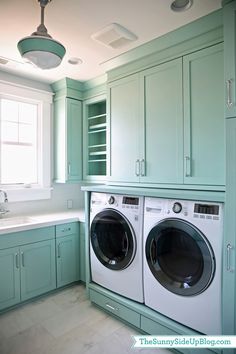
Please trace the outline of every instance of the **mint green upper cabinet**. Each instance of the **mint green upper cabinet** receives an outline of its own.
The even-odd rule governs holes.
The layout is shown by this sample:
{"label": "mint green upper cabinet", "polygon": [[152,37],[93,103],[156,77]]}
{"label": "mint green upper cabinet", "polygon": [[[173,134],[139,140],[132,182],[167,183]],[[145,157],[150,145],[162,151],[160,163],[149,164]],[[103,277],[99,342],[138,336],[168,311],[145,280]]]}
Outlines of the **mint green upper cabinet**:
{"label": "mint green upper cabinet", "polygon": [[11,248],[7,249],[0,250],[0,310],[14,305],[20,302],[20,270],[19,255],[18,248]]}
{"label": "mint green upper cabinet", "polygon": [[143,144],[143,140],[141,136],[140,119],[140,86],[139,75],[135,74],[113,82],[108,85],[108,90],[110,117],[110,152],[111,156],[110,163],[110,172],[112,181],[127,182],[138,182],[139,180],[140,169],[139,165],[140,155],[140,151],[144,151]]}
{"label": "mint green upper cabinet", "polygon": [[236,117],[236,0],[225,5],[223,9],[224,33],[224,50],[225,84],[225,113],[226,117]]}
{"label": "mint green upper cabinet", "polygon": [[223,58],[223,45],[219,44],[199,51],[184,57],[183,62],[184,86],[184,159],[184,183],[189,184],[212,185],[225,185],[225,136],[224,113],[224,104],[223,99],[224,95]]}
{"label": "mint green upper cabinet", "polygon": [[57,267],[57,288],[79,280],[79,227],[78,223],[71,223],[69,224],[65,224],[56,226],[56,245]]}
{"label": "mint green upper cabinet", "polygon": [[141,163],[141,181],[151,183],[183,183],[183,123],[182,100],[182,59],[180,58],[157,66],[157,67],[147,70],[142,73],[142,85],[144,92],[142,96],[144,97],[145,139],[145,163],[140,155]]}
{"label": "mint green upper cabinet", "polygon": [[61,97],[54,101],[54,117],[55,147],[54,151],[55,157],[54,173],[55,181],[60,183],[73,182],[77,182],[82,180],[82,108],[81,101],[69,98]]}
{"label": "mint green upper cabinet", "polygon": [[55,269],[55,240],[47,240],[45,241],[39,242],[27,245],[20,247],[21,276],[21,299],[22,301],[47,292],[55,288],[56,284]]}

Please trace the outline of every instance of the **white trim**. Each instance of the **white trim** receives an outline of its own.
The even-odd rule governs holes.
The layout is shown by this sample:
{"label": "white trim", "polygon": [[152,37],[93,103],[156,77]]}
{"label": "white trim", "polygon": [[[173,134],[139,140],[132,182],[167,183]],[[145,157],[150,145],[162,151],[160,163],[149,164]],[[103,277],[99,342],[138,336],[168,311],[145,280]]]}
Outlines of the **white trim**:
{"label": "white trim", "polygon": [[23,97],[27,99],[32,99],[38,101],[42,101],[50,103],[52,103],[53,97],[54,94],[52,92],[48,92],[33,88],[13,83],[0,80],[0,94],[4,95],[5,94],[11,96],[22,98]]}

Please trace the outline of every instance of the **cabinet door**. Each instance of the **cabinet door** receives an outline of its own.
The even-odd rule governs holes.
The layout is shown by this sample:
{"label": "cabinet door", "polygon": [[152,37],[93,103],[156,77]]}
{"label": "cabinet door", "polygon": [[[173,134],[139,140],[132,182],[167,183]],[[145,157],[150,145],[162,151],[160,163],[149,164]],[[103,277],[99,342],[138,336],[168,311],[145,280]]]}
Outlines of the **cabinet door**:
{"label": "cabinet door", "polygon": [[73,234],[61,237],[56,240],[57,258],[57,287],[63,286],[65,285],[79,280],[79,243],[78,234]]}
{"label": "cabinet door", "polygon": [[0,309],[6,308],[11,306],[19,302],[20,302],[20,275],[19,252],[19,248],[11,248],[9,249],[0,250]]}
{"label": "cabinet door", "polygon": [[143,149],[139,136],[140,132],[140,113],[139,76],[135,74],[112,83],[109,86],[110,122],[110,172],[112,181],[135,182],[139,181],[139,155],[140,148]]}
{"label": "cabinet door", "polygon": [[144,100],[145,124],[145,149],[146,155],[145,162],[145,171],[143,165],[141,174],[146,176],[142,177],[142,181],[154,183],[183,183],[183,123],[182,100],[182,59],[177,59],[167,63],[159,65],[157,67],[147,70],[143,74]]}
{"label": "cabinet door", "polygon": [[235,216],[236,204],[236,118],[226,119],[226,137],[227,141],[226,158],[226,195],[224,227],[224,247],[222,251],[223,259],[223,301],[222,300],[223,308],[223,334],[228,335],[234,335],[236,330],[235,325],[235,299],[236,295],[235,282],[236,251],[236,220]]}
{"label": "cabinet door", "polygon": [[82,180],[82,113],[81,102],[73,99],[67,98],[67,157],[68,179],[70,181],[77,181]]}
{"label": "cabinet door", "polygon": [[21,299],[25,300],[49,291],[56,287],[56,283],[55,256],[55,240],[48,240],[44,241],[22,246],[20,249],[21,275]]}
{"label": "cabinet door", "polygon": [[212,47],[207,48],[184,57],[184,125],[185,129],[184,134],[184,155],[185,161],[184,180],[185,184],[225,185],[225,130],[223,104],[224,91],[223,82],[223,45],[219,44]]}
{"label": "cabinet door", "polygon": [[86,270],[85,263],[86,265],[85,247],[85,225],[84,223],[80,223],[80,251],[79,253],[80,257],[79,261],[80,267],[80,280],[84,282],[86,282]]}
{"label": "cabinet door", "polygon": [[82,177],[82,116],[81,101],[63,97],[54,102],[54,129],[55,135],[54,139],[55,143],[54,150],[54,165],[55,181],[61,183],[81,181]]}
{"label": "cabinet door", "polygon": [[236,1],[234,1],[224,6],[223,10],[224,32],[224,56],[225,78],[225,111],[226,117],[236,117]]}

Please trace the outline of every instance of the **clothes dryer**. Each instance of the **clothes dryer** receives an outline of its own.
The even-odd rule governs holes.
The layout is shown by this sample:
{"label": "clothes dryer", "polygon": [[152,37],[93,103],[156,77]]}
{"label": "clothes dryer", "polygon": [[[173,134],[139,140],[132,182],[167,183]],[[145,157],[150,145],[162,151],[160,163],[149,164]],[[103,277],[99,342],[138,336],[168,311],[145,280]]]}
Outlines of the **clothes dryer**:
{"label": "clothes dryer", "polygon": [[145,198],[144,225],[144,294],[145,304],[151,308],[172,319],[195,330],[205,334],[218,335],[222,333],[221,302],[222,280],[221,276],[222,264],[223,220],[223,203],[206,203],[199,201],[175,200],[156,198]]}
{"label": "clothes dryer", "polygon": [[91,275],[92,281],[112,291],[131,299],[143,303],[142,259],[143,206],[144,202],[143,197],[137,197],[126,195],[114,195],[103,193],[91,193],[90,226],[90,255]]}

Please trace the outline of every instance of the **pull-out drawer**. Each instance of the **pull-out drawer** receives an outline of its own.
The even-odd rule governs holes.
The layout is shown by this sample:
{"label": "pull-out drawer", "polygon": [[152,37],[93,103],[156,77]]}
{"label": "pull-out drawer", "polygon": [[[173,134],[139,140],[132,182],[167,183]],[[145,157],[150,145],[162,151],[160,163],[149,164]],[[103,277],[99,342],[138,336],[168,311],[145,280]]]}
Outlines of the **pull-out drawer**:
{"label": "pull-out drawer", "polygon": [[139,314],[123,305],[120,304],[120,303],[113,300],[91,289],[90,290],[90,300],[110,313],[122,319],[139,328],[140,326],[140,314]]}

